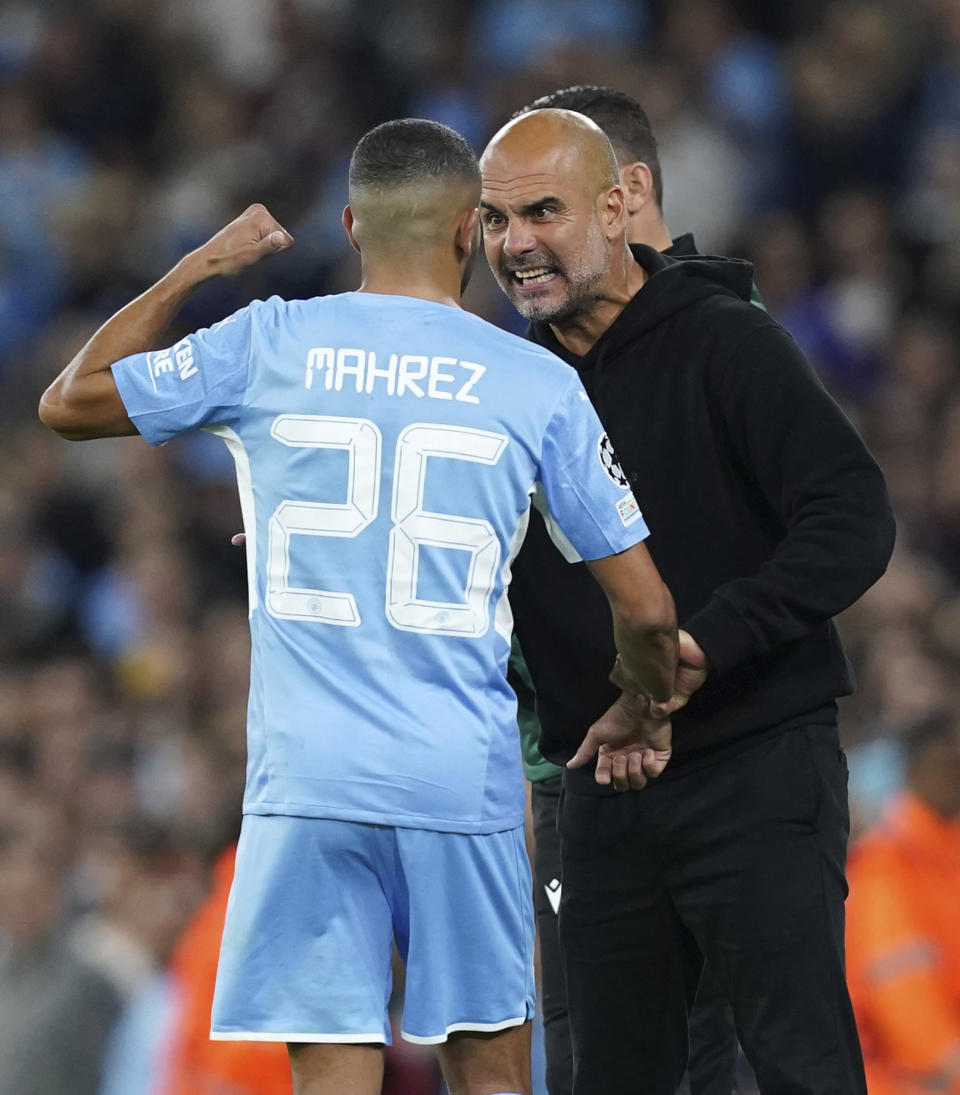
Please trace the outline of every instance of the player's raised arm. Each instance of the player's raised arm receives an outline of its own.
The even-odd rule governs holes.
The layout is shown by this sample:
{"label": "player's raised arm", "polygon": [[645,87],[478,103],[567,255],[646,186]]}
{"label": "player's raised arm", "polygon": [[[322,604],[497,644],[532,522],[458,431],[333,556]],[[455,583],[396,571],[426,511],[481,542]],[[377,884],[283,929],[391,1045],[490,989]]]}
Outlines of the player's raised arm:
{"label": "player's raised arm", "polygon": [[42,422],[68,440],[137,434],[117,390],[110,366],[129,355],[153,349],[189,295],[211,276],[233,276],[268,254],[289,248],[294,240],[263,206],[256,203],[196,250],[184,257],[177,265],[147,291],[112,316],[83,347],[42,396],[38,412]]}

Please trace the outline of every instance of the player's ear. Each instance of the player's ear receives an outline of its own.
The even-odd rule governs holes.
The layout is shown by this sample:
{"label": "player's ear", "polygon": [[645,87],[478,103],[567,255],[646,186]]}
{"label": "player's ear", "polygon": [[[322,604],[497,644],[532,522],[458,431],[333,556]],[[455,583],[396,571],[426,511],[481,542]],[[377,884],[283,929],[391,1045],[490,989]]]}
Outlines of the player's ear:
{"label": "player's ear", "polygon": [[624,192],[628,215],[635,215],[649,202],[655,200],[653,178],[651,170],[642,160],[620,165],[620,172],[621,185]]}
{"label": "player's ear", "polygon": [[463,212],[457,223],[455,238],[455,244],[459,258],[471,257],[478,251],[480,242],[479,221],[479,211],[477,207],[471,207]]}
{"label": "player's ear", "polygon": [[350,206],[348,203],[344,208],[341,220],[351,245],[354,250],[359,254],[362,252],[356,240],[354,234],[354,228],[355,220]]}

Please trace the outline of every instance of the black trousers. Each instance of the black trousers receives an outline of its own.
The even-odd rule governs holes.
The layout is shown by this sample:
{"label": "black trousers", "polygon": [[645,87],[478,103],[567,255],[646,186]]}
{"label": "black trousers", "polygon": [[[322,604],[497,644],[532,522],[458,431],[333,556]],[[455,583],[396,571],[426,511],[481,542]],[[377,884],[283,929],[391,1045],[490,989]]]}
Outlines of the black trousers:
{"label": "black trousers", "polygon": [[532,807],[535,842],[533,869],[534,887],[534,904],[540,953],[540,1005],[543,1018],[547,1089],[550,1095],[571,1095],[573,1071],[572,1047],[568,1020],[566,990],[557,925],[561,888],[560,842],[557,827],[557,814],[560,798],[562,777],[558,776],[532,783]]}
{"label": "black trousers", "polygon": [[[540,999],[544,1025],[547,1088],[550,1095],[571,1095],[573,1080],[573,1054],[567,1006],[567,997],[558,930],[558,909],[562,891],[561,884],[560,840],[557,828],[557,817],[561,791],[561,776],[532,783],[532,800],[535,841],[534,865],[534,897],[541,961]],[[690,1017],[690,1053],[688,1073],[681,1090],[689,1095],[731,1095],[734,1089],[734,1075],[738,1049],[731,1008],[709,970],[705,968]]]}
{"label": "black trousers", "polygon": [[642,792],[603,794],[571,779],[562,792],[559,811],[563,880],[559,922],[573,1042],[575,1095],[673,1095],[684,1073],[688,1052],[688,1017],[705,959],[732,1007],[738,1036],[764,1095],[867,1095],[859,1044],[844,975],[845,854],[849,828],[845,761],[834,726],[797,727],[760,741],[721,762],[651,785]]}

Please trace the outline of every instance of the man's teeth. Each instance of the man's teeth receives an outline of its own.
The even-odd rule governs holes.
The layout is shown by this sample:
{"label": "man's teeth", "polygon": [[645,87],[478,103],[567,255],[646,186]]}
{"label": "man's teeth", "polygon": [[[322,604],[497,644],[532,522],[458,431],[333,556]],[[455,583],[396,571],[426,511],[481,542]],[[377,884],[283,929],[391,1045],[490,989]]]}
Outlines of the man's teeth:
{"label": "man's teeth", "polygon": [[542,267],[526,270],[522,270],[515,271],[516,278],[522,282],[528,284],[545,281],[552,277],[553,273],[549,268]]}

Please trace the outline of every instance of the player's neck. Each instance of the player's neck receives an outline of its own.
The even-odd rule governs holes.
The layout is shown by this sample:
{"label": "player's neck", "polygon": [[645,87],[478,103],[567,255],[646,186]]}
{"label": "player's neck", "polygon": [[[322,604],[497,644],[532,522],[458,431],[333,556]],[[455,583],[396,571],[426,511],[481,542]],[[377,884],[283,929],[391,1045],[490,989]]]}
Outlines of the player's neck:
{"label": "player's neck", "polygon": [[399,263],[386,268],[364,267],[359,291],[377,294],[406,296],[430,301],[457,308],[461,307],[460,271],[439,271],[429,268],[416,268],[411,264]]}
{"label": "player's neck", "polygon": [[627,231],[629,242],[649,245],[659,251],[666,251],[672,244],[672,239],[660,213],[652,204],[645,207],[630,218]]}

